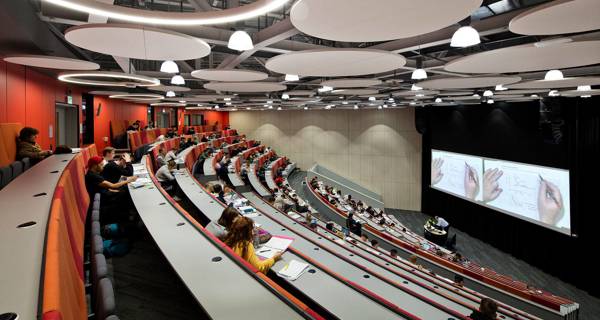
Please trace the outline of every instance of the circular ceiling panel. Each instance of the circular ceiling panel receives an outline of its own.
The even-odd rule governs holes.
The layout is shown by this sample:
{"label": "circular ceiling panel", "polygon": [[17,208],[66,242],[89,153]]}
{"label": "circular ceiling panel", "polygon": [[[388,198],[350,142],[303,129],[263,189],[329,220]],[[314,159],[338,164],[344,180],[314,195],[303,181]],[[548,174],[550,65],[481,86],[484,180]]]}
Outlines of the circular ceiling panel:
{"label": "circular ceiling panel", "polygon": [[329,86],[335,88],[353,88],[368,87],[381,84],[383,81],[376,79],[371,79],[363,78],[365,79],[358,78],[353,79],[338,79],[325,81],[320,84],[323,86]]}
{"label": "circular ceiling panel", "polygon": [[[407,90],[405,91],[397,91],[392,93],[393,96],[398,96],[407,97],[414,96],[418,94],[427,95],[435,95],[439,94],[439,91],[431,90],[425,90],[413,91]],[[461,94],[463,95],[468,94],[468,92],[464,93]]]}
{"label": "circular ceiling panel", "polygon": [[314,91],[306,90],[294,90],[285,92],[286,93],[290,96],[311,96],[315,95],[315,93]]}
{"label": "circular ceiling panel", "polygon": [[121,91],[110,91],[97,90],[93,91],[87,92],[92,95],[105,96],[115,95],[128,94],[127,92]]}
{"label": "circular ceiling panel", "polygon": [[140,101],[148,101],[161,100],[165,98],[161,95],[152,94],[132,93],[128,93],[124,94],[110,95],[109,98],[116,99],[126,99]]}
{"label": "circular ceiling panel", "polygon": [[76,84],[96,86],[118,86],[132,88],[139,86],[144,87],[155,86],[160,85],[160,81],[157,79],[139,75],[115,72],[97,71],[91,71],[87,72],[68,72],[59,74],[58,79],[62,81]]}
{"label": "circular ceiling panel", "polygon": [[337,95],[373,95],[378,94],[378,90],[372,89],[342,89],[340,90],[335,90],[331,92],[332,94]]}
{"label": "circular ceiling panel", "polygon": [[187,92],[191,90],[190,88],[186,87],[176,86],[161,85],[157,86],[149,88],[149,90],[165,92],[171,91],[176,92]]}
{"label": "circular ceiling panel", "polygon": [[593,90],[580,91],[574,90],[562,91],[560,92],[561,96],[571,97],[590,96],[600,95],[600,89],[591,89]]}
{"label": "circular ceiling panel", "polygon": [[69,28],[64,35],[67,41],[79,47],[89,50],[109,55],[146,60],[188,60],[200,58],[208,55],[211,51],[210,46],[203,40],[184,34],[172,31],[134,25],[122,24],[86,24]]}
{"label": "circular ceiling panel", "polygon": [[328,49],[308,50],[288,53],[276,56],[270,59],[266,62],[265,67],[271,71],[283,74],[296,74],[304,76],[336,77],[361,75],[381,73],[398,69],[406,64],[406,60],[402,55],[380,50],[344,48],[337,49]]}
{"label": "circular ceiling panel", "polygon": [[267,92],[282,91],[287,89],[287,87],[278,83],[264,82],[212,82],[204,84],[204,88],[211,90],[217,91],[234,92]]}
{"label": "circular ceiling panel", "polygon": [[444,96],[463,96],[468,95],[473,93],[470,91],[443,91],[438,93],[438,94]]}
{"label": "circular ceiling panel", "polygon": [[532,89],[528,90],[514,90],[496,91],[495,90],[494,95],[498,96],[511,95],[519,95],[530,94],[534,94],[548,91],[545,89]]}
{"label": "circular ceiling panel", "polygon": [[292,7],[290,14],[292,24],[299,30],[306,34],[323,39],[348,42],[365,42],[384,41],[415,36],[438,30],[456,23],[462,20],[479,8],[482,2],[481,0],[456,0],[450,1],[428,0],[379,0],[375,2],[360,0],[301,0]]}
{"label": "circular ceiling panel", "polygon": [[244,70],[232,69],[227,70],[217,69],[204,69],[200,70],[196,70],[191,72],[191,76],[197,78],[205,80],[214,81],[234,82],[257,81],[263,80],[268,78],[268,75],[265,73],[257,71]]}
{"label": "circular ceiling panel", "polygon": [[19,55],[17,56],[9,56],[4,58],[3,60],[10,63],[35,67],[65,70],[96,70],[101,67],[96,63],[82,60],[52,56],[36,55]]}
{"label": "circular ceiling panel", "polygon": [[594,0],[557,0],[533,8],[525,12],[520,14],[511,20],[509,24],[509,30],[514,33],[528,35],[550,35],[583,32],[593,30],[600,29],[600,19],[597,18],[600,11],[600,1]]}
{"label": "circular ceiling panel", "polygon": [[600,85],[600,77],[573,77],[571,78],[565,78],[562,80],[538,80],[523,82],[507,86],[506,87],[510,89],[545,89],[566,88],[587,85],[593,86],[594,85]]}
{"label": "circular ceiling panel", "polygon": [[481,97],[470,95],[472,96],[455,96],[447,98],[447,99],[455,101],[462,101],[477,100],[481,100]]}
{"label": "circular ceiling panel", "polygon": [[191,97],[187,97],[185,98],[191,101],[209,101],[222,100],[226,98],[232,99],[236,97],[232,95],[195,95]]}
{"label": "circular ceiling panel", "polygon": [[522,79],[517,76],[492,76],[490,77],[464,77],[442,78],[428,80],[417,83],[417,86],[429,89],[463,89],[478,88],[493,87],[500,84],[506,85],[520,81]]}
{"label": "circular ceiling panel", "polygon": [[545,46],[544,42],[536,44],[529,44],[504,48],[482,52],[454,60],[445,65],[444,69],[451,72],[470,73],[499,73],[522,72],[568,68],[596,64],[600,63],[600,41],[562,42],[553,43],[549,40]]}
{"label": "circular ceiling panel", "polygon": [[109,1],[111,3],[104,3],[101,1],[79,0],[46,0],[46,1],[62,7],[84,13],[97,15],[123,21],[159,25],[170,25],[181,26],[223,24],[255,18],[279,8],[290,0],[258,0],[252,3],[228,9],[221,10],[186,12],[177,12],[153,11],[114,5]]}

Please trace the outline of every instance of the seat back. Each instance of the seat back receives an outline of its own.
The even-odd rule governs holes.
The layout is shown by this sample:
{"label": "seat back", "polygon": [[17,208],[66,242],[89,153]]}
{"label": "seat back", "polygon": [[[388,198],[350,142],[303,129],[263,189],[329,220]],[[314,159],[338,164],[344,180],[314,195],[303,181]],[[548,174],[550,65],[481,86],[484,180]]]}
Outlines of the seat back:
{"label": "seat back", "polygon": [[12,173],[12,179],[14,179],[23,173],[23,163],[20,161],[14,161],[14,162],[10,164],[10,166]]}
{"label": "seat back", "polygon": [[31,166],[31,162],[29,158],[25,157],[27,158],[23,158],[21,161],[23,164],[23,171],[27,171],[30,167]]}
{"label": "seat back", "polygon": [[10,166],[5,166],[0,168],[0,189],[6,186],[12,179],[12,170]]}
{"label": "seat back", "polygon": [[92,278],[92,284],[94,288],[97,288],[100,280],[106,278],[108,275],[108,267],[105,256],[102,254],[96,254],[92,256],[91,272]]}
{"label": "seat back", "polygon": [[111,282],[108,278],[104,278],[99,280],[98,285],[96,292],[96,319],[104,319],[109,316],[115,314],[116,309],[116,305],[113,287]]}
{"label": "seat back", "polygon": [[0,123],[0,166],[7,166],[16,160],[17,144],[17,138],[21,129],[23,128],[23,125],[19,123]]}

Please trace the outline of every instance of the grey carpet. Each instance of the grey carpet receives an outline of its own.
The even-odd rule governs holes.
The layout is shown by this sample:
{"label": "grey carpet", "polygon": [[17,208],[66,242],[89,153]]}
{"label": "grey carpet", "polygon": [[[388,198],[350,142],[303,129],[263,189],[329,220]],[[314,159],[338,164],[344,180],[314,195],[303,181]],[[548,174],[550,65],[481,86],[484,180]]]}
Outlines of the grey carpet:
{"label": "grey carpet", "polygon": [[143,238],[134,243],[131,252],[124,257],[112,258],[115,291],[117,307],[117,314],[121,320],[165,320],[210,319],[199,305],[164,257],[148,233],[144,233]]}
{"label": "grey carpet", "polygon": [[[488,244],[454,228],[450,229],[450,236],[456,232],[457,238],[457,249],[462,255],[483,266],[488,266],[496,271],[549,291],[556,295],[568,298],[580,304],[580,320],[600,320],[600,299],[592,296],[586,292],[551,275],[546,273],[522,260],[516,259],[509,254],[501,251]],[[399,221],[412,230],[422,234],[424,222],[430,217],[420,212],[405,211],[396,209],[386,209],[386,212],[395,215]],[[296,171],[287,178],[289,183],[301,197],[305,198],[303,183],[307,173],[303,171]]]}

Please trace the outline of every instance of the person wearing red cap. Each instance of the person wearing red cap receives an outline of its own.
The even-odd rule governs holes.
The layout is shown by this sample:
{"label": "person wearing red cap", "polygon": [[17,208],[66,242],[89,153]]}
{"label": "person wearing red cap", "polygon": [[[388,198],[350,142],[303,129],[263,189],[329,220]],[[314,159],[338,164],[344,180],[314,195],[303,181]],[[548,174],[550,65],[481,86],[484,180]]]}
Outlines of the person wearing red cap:
{"label": "person wearing red cap", "polygon": [[[125,180],[115,183],[113,183],[103,178],[102,173],[104,166],[104,159],[99,156],[95,156],[88,159],[87,171],[85,179],[86,188],[90,197],[93,198],[96,193],[101,193],[101,206],[110,205],[124,206],[123,209],[126,209],[127,194],[126,190],[122,190],[121,188],[131,182],[137,180],[137,176],[127,177]],[[102,222],[109,222],[104,219],[101,214],[101,220],[105,220]]]}

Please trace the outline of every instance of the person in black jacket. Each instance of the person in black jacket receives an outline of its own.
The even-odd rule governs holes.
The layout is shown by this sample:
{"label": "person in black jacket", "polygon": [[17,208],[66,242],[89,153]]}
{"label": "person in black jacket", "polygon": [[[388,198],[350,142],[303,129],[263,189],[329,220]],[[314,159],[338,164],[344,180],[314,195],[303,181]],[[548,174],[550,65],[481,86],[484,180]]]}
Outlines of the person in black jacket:
{"label": "person in black jacket", "polygon": [[130,154],[126,153],[120,156],[116,156],[111,160],[107,162],[102,173],[104,179],[112,183],[116,183],[120,180],[122,176],[129,177],[133,175],[133,167],[131,163],[131,159]]}
{"label": "person in black jacket", "polygon": [[496,302],[491,299],[487,298],[483,298],[480,303],[479,310],[473,312],[469,317],[473,320],[495,320],[497,316],[498,306]]}

